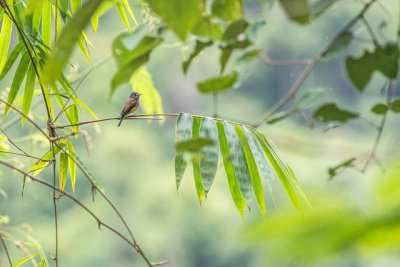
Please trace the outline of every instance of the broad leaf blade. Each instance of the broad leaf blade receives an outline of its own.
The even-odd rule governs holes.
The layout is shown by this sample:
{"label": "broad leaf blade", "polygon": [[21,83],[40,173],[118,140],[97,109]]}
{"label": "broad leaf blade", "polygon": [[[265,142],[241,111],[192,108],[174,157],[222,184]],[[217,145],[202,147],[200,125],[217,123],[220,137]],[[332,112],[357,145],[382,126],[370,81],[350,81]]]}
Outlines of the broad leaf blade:
{"label": "broad leaf blade", "polygon": [[[7,101],[10,105],[12,105],[17,95],[27,72],[30,62],[30,58],[28,53],[25,53],[21,59],[19,64],[16,70],[8,96]],[[7,106],[6,105],[4,114],[5,116],[7,115],[10,108],[11,107]]]}
{"label": "broad leaf blade", "polygon": [[212,5],[211,8],[212,14],[221,18],[228,21],[233,21],[242,17],[243,15],[243,11],[242,0],[214,0]]}
{"label": "broad leaf blade", "polygon": [[[192,129],[193,119],[191,114],[185,113],[180,113],[177,119],[176,129],[175,133],[176,141],[177,143],[183,141],[187,140],[192,138]],[[176,152],[175,159],[175,166],[176,186],[178,191],[179,187],[179,186],[187,166],[187,162],[184,158],[182,153],[180,153]]]}
{"label": "broad leaf blade", "polygon": [[[27,116],[29,113],[32,101],[34,88],[35,85],[36,75],[35,69],[33,65],[34,64],[30,64],[27,74],[23,99],[22,113]],[[25,116],[21,116],[21,120],[23,126],[26,119]]]}
{"label": "broad leaf blade", "polygon": [[[197,157],[193,157],[192,162],[193,171],[194,179],[196,190],[200,204],[201,204],[205,197],[205,190],[202,181],[200,166],[200,161]],[[193,135],[193,139],[199,138],[200,132],[200,126],[202,119],[200,118],[193,118],[193,129],[192,127]]]}
{"label": "broad leaf blade", "polygon": [[229,144],[226,136],[223,122],[219,121],[217,123],[218,133],[219,145],[221,153],[228,182],[231,195],[237,209],[240,215],[244,217],[246,202],[240,189],[236,176],[229,149]]}
{"label": "broad leaf blade", "polygon": [[243,195],[246,200],[247,206],[250,207],[252,194],[251,190],[251,181],[249,172],[244,152],[241,145],[239,137],[236,132],[234,127],[231,123],[224,122],[224,129],[226,137],[229,147],[230,158],[232,162],[237,180],[241,191]]}
{"label": "broad leaf blade", "polygon": [[[3,18],[2,23],[0,34],[0,71],[2,72],[7,59],[10,44],[12,35],[13,23],[5,11],[3,14]],[[13,7],[12,3],[11,5],[8,6],[12,13]]]}
{"label": "broad leaf blade", "polygon": [[204,81],[198,83],[197,85],[197,89],[202,93],[211,93],[218,92],[230,89],[234,86],[236,82],[238,77],[238,73],[237,72],[233,72],[224,76],[211,78]]}
{"label": "broad leaf blade", "polygon": [[250,176],[252,188],[257,200],[261,213],[264,215],[266,212],[264,193],[259,170],[257,164],[253,150],[258,151],[256,146],[254,142],[249,143],[245,130],[240,126],[236,124],[235,128],[241,143],[247,164]]}
{"label": "broad leaf blade", "polygon": [[[3,67],[4,68],[0,68],[1,71],[0,76],[0,80],[2,80],[14,64],[16,60],[21,53],[24,46],[22,42],[20,42],[15,46],[13,50],[10,54],[8,58]],[[7,58],[5,57],[0,59],[3,60]],[[0,51],[0,57],[2,56]],[[1,43],[0,45],[0,50],[1,48]]]}
{"label": "broad leaf blade", "polygon": [[68,164],[70,173],[71,181],[71,186],[73,191],[74,191],[76,182],[76,167],[75,150],[73,144],[69,141],[67,144],[69,153],[68,154]]}
{"label": "broad leaf blade", "polygon": [[206,195],[207,195],[213,183],[216,173],[218,165],[218,155],[219,151],[218,146],[218,132],[217,127],[215,121],[209,118],[203,118],[200,128],[200,137],[208,138],[213,141],[214,144],[201,149],[202,155],[200,163],[200,169],[202,182]]}

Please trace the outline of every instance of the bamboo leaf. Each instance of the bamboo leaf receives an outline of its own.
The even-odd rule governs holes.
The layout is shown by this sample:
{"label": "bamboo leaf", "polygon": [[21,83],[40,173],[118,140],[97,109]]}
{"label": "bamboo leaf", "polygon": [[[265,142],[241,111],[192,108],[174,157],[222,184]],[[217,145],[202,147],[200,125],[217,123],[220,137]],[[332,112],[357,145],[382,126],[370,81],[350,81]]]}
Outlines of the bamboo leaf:
{"label": "bamboo leaf", "polygon": [[216,143],[211,139],[210,138],[198,137],[199,138],[194,138],[176,143],[176,151],[179,153],[189,152],[190,153],[195,153],[199,152],[202,148],[212,146]]}
{"label": "bamboo leaf", "polygon": [[[38,175],[41,171],[51,163],[53,158],[53,151],[51,150],[49,150],[49,151],[45,153],[39,161],[29,168],[27,172],[30,173],[34,173],[31,175],[35,176]],[[65,144],[64,140],[57,143],[59,144],[54,146],[54,157],[55,156],[60,152],[61,148],[64,148]]]}
{"label": "bamboo leaf", "polygon": [[68,156],[65,152],[61,152],[60,156],[59,173],[59,184],[60,190],[64,190],[67,181],[68,169]]}
{"label": "bamboo leaf", "polygon": [[132,10],[129,4],[128,0],[122,0],[122,3],[125,9],[128,13],[129,15],[136,25],[138,25],[138,23]]}
{"label": "bamboo leaf", "polygon": [[[205,190],[202,181],[200,166],[200,161],[197,157],[193,157],[192,162],[193,172],[196,190],[200,204],[201,204],[205,197]],[[199,138],[200,132],[200,126],[202,119],[200,118],[193,118],[193,128],[192,133],[193,139]]]}
{"label": "bamboo leaf", "polygon": [[[0,71],[2,72],[7,59],[10,44],[11,40],[13,27],[13,23],[5,11],[3,14],[3,19],[0,34]],[[8,6],[12,13],[13,8],[12,5]]]}
{"label": "bamboo leaf", "polygon": [[[30,58],[28,53],[25,53],[22,57],[18,66],[15,73],[8,96],[7,101],[10,105],[12,105],[17,95],[23,81],[27,72],[30,62]],[[7,115],[10,108],[11,107],[7,106],[5,107],[4,116],[6,116]]]}
{"label": "bamboo leaf", "polygon": [[217,122],[218,134],[219,144],[226,174],[228,182],[231,195],[237,209],[240,215],[244,217],[246,203],[238,184],[233,164],[231,158],[229,148],[229,144],[227,138],[225,134],[224,124],[220,121]]}
{"label": "bamboo leaf", "polygon": [[24,257],[18,261],[13,264],[12,266],[15,267],[19,267],[23,265],[25,263],[32,260],[34,258],[41,255],[40,254],[39,252],[38,252],[36,252],[32,254]]}
{"label": "bamboo leaf", "polygon": [[215,121],[209,118],[204,118],[201,124],[199,136],[205,138],[207,138],[213,142],[211,145],[201,148],[202,155],[200,163],[200,171],[201,175],[202,183],[204,187],[206,197],[214,181],[218,165],[218,155],[219,151],[218,144],[218,132],[217,127]]}
{"label": "bamboo leaf", "polygon": [[41,26],[42,34],[42,40],[45,46],[50,47],[51,45],[51,27],[52,23],[51,12],[51,5],[50,1],[43,1],[42,6],[42,10],[41,8],[42,14]]}
{"label": "bamboo leaf", "polygon": [[[191,114],[185,113],[180,113],[177,119],[175,135],[177,143],[183,141],[187,140],[192,138],[192,127],[193,119]],[[176,186],[178,191],[179,187],[179,186],[187,166],[187,162],[184,158],[182,153],[180,153],[176,152],[175,159],[175,166]]]}
{"label": "bamboo leaf", "polygon": [[[28,116],[30,109],[32,101],[34,88],[35,84],[36,76],[35,68],[34,68],[33,64],[30,64],[27,74],[23,99],[22,113],[27,116]],[[21,118],[22,125],[24,125],[26,118],[27,117],[23,116]]]}
{"label": "bamboo leaf", "polygon": [[245,157],[247,164],[250,176],[251,184],[259,206],[261,213],[264,215],[266,212],[265,202],[263,189],[259,170],[257,164],[255,156],[253,151],[258,152],[257,148],[254,142],[250,142],[244,129],[241,126],[237,125],[235,127],[240,140]]}
{"label": "bamboo leaf", "polygon": [[247,206],[250,207],[251,201],[251,183],[249,171],[247,165],[246,159],[241,145],[240,140],[235,130],[235,128],[231,123],[224,122],[225,133],[229,146],[229,151],[232,162],[235,172],[236,177],[241,191],[243,195],[246,200]]}
{"label": "bamboo leaf", "polygon": [[44,81],[50,84],[54,83],[58,79],[64,68],[64,67],[72,53],[75,45],[78,41],[80,37],[83,30],[89,21],[91,17],[103,1],[104,0],[92,0],[85,3],[74,15],[66,24],[58,39],[57,43],[52,53],[48,59],[47,59],[43,68],[44,77]]}
{"label": "bamboo leaf", "polygon": [[283,163],[271,145],[267,140],[264,135],[257,131],[253,131],[262,147],[264,152],[268,159],[276,174],[280,180],[292,203],[298,211],[303,212],[299,195],[303,198],[303,199],[308,205],[308,202],[304,195],[304,194],[298,184],[297,180],[293,174],[293,172],[289,169],[287,164]]}
{"label": "bamboo leaf", "polygon": [[[79,122],[77,105],[73,104],[66,110],[67,116],[71,124],[75,124]],[[72,126],[72,130],[75,134],[76,133],[79,131],[79,126]]]}
{"label": "bamboo leaf", "polygon": [[135,91],[141,93],[142,95],[140,99],[141,105],[145,113],[153,114],[156,113],[163,113],[163,109],[162,100],[160,95],[158,91],[154,86],[152,76],[149,72],[145,67],[141,67],[136,71],[135,71],[130,80],[130,84]]}
{"label": "bamboo leaf", "polygon": [[74,13],[80,8],[81,8],[82,5],[82,1],[80,0],[70,0],[70,2],[72,13]]}
{"label": "bamboo leaf", "polygon": [[92,16],[91,19],[91,24],[94,32],[97,32],[98,26],[99,18],[107,12],[113,5],[114,4],[110,1],[104,1]]}
{"label": "bamboo leaf", "polygon": [[121,0],[115,0],[115,5],[120,16],[120,17],[125,25],[125,26],[129,31],[131,30],[131,26],[127,15],[124,8],[123,4]]}
{"label": "bamboo leaf", "polygon": [[[1,68],[0,79],[1,80],[3,79],[14,64],[16,60],[20,54],[24,46],[22,42],[21,42],[17,44],[12,51],[9,56],[3,67]],[[2,58],[0,60],[6,59],[6,57]],[[1,48],[1,43],[0,45],[0,50]],[[1,54],[0,56],[2,56]]]}
{"label": "bamboo leaf", "polygon": [[76,167],[75,150],[72,142],[68,141],[67,143],[68,149],[68,151],[72,153],[69,153],[68,154],[68,164],[70,173],[71,181],[71,186],[73,191],[74,191],[76,183]]}

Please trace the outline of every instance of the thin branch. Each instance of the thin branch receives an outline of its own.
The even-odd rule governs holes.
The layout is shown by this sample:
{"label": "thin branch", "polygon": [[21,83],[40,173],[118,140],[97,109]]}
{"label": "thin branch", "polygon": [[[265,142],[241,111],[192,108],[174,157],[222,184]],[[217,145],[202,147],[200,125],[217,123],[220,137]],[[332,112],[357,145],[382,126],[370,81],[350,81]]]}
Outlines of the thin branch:
{"label": "thin branch", "polygon": [[378,47],[379,45],[378,40],[370,25],[369,24],[369,23],[364,16],[364,14],[361,18],[361,19],[365,26],[367,30],[367,31],[371,37],[372,39],[372,43],[373,41],[374,45]]}
{"label": "thin branch", "polygon": [[[380,123],[377,129],[377,134],[371,151],[362,169],[362,173],[366,172],[371,161],[371,160],[375,159],[378,162],[376,158],[376,154],[382,135],[387,119],[389,113],[388,109],[382,116],[381,122]],[[388,85],[387,89],[386,104],[390,110],[391,101],[393,96],[393,84],[390,82]]]}
{"label": "thin branch", "polygon": [[311,63],[312,61],[312,59],[299,59],[277,60],[269,58],[269,56],[264,54],[260,56],[260,58],[264,64],[268,65],[269,66],[276,66],[295,65],[307,65]]}
{"label": "thin branch", "polygon": [[4,240],[2,234],[0,234],[0,239],[4,248],[8,261],[10,265],[10,267],[12,267],[13,266],[9,252]]}
{"label": "thin branch", "polygon": [[30,155],[26,153],[26,152],[13,142],[11,138],[6,134],[4,130],[0,127],[0,131],[4,134],[9,142],[16,148],[20,151],[26,156],[30,156]]}
{"label": "thin branch", "polygon": [[117,230],[103,221],[92,211],[88,207],[75,197],[69,193],[56,187],[49,183],[41,179],[37,178],[26,172],[4,161],[0,160],[0,164],[1,164],[20,173],[34,181],[45,186],[58,192],[64,196],[68,198],[80,207],[93,218],[95,219],[99,227],[103,226],[113,233],[118,236],[133,248],[140,254],[147,264],[147,265],[151,267],[156,266],[150,261],[144,255],[143,251],[139,250],[137,244],[132,242],[121,233]]}
{"label": "thin branch", "polygon": [[333,48],[343,35],[347,33],[364,15],[368,10],[373,3],[378,0],[371,0],[370,2],[366,3],[363,9],[335,35],[330,43],[327,44],[320,52],[316,54],[306,67],[286,94],[268,111],[263,115],[263,119],[256,123],[254,127],[258,128],[260,126],[264,123],[267,122],[270,117],[283,106],[287,103],[292,100],[303,84],[310,74],[311,74],[315,67],[326,54]]}
{"label": "thin branch", "polygon": [[6,154],[10,154],[14,155],[21,156],[34,159],[44,161],[52,161],[50,160],[44,160],[38,157],[32,156],[33,155],[28,155],[21,153],[12,152],[8,151],[4,151],[0,150],[0,153]]}

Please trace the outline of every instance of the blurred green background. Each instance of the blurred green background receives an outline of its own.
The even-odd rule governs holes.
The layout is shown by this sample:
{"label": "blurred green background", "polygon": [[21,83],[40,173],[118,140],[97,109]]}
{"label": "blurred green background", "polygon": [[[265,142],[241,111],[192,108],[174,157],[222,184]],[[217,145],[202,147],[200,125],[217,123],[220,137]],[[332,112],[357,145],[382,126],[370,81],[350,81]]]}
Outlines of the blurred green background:
{"label": "blurred green background", "polygon": [[[126,121],[117,129],[115,121],[104,122],[95,127],[85,125],[81,129],[87,131],[90,150],[86,151],[83,139],[75,139],[79,156],[126,218],[137,240],[151,260],[171,260],[169,266],[208,266],[212,267],[247,266],[396,266],[400,259],[394,252],[398,252],[399,242],[394,242],[381,253],[371,253],[366,250],[343,249],[334,254],[320,252],[298,260],[301,244],[310,238],[307,248],[328,246],[329,239],[323,239],[324,233],[315,237],[312,232],[294,240],[286,224],[293,221],[300,222],[290,229],[302,226],[301,216],[293,209],[278,180],[266,181],[268,216],[264,220],[256,208],[243,219],[238,214],[231,199],[224,171],[221,164],[214,184],[204,204],[200,207],[196,195],[190,166],[184,177],[178,194],[176,190],[174,176],[174,118],[167,118],[163,124],[140,121]],[[363,215],[373,216],[375,211],[389,212],[389,204],[399,203],[399,199],[391,198],[381,206],[376,199],[388,192],[384,190],[376,194],[377,180],[391,181],[398,176],[399,146],[400,142],[398,118],[390,117],[377,155],[388,171],[394,166],[395,171],[383,174],[381,169],[373,163],[364,176],[351,168],[329,182],[327,168],[353,156],[358,158],[357,163],[361,166],[370,153],[375,132],[369,125],[361,121],[356,121],[342,127],[325,132],[326,125],[318,125],[311,130],[299,114],[277,124],[262,126],[263,130],[277,146],[283,156],[292,166],[315,209],[305,222],[310,221],[324,227],[323,217],[330,217],[339,224],[353,216],[357,222],[365,220]],[[259,48],[267,48],[268,55],[274,59],[307,59],[317,53],[343,25],[351,19],[363,5],[358,2],[341,1],[308,26],[302,26],[289,21],[277,5],[260,9],[256,3],[247,1],[247,17],[251,20],[265,20],[266,24],[260,29],[256,42]],[[196,82],[218,73],[217,50],[209,49],[193,63],[186,78],[181,72],[181,62],[189,52],[188,47],[179,46],[174,36],[169,34],[170,44],[162,47],[152,54],[148,68],[162,97],[165,112],[185,112],[211,116],[213,112],[212,97],[202,95],[196,91]],[[98,230],[96,222],[66,198],[59,200],[60,254],[60,266],[145,266],[141,258],[122,241],[105,230]],[[268,67],[260,61],[256,61],[246,70],[247,78],[239,88],[220,94],[218,98],[220,117],[252,123],[261,119],[263,113],[285,93],[302,70],[303,66]],[[22,175],[1,168],[0,186],[7,194],[6,198],[0,196],[0,214],[10,216],[10,231],[17,233],[20,225],[29,222],[29,227],[23,226],[30,235],[40,243],[48,257],[54,252],[54,229],[51,191],[34,183],[27,183],[24,198],[21,198]],[[334,100],[341,101],[343,107],[366,114],[372,104],[385,99],[380,89],[384,77],[376,75],[362,96],[352,87],[344,69],[344,55],[334,60],[321,62],[304,85],[301,92],[322,89],[324,93],[321,102]],[[120,87],[112,99],[108,99],[111,78],[116,69],[114,60],[110,60],[89,74],[78,90],[78,94],[100,118],[117,116],[130,91],[129,85]],[[95,48],[91,49],[93,63],[111,54],[111,40],[124,29],[115,9],[101,19],[98,34],[89,34]],[[397,1],[387,0],[371,9],[368,16],[375,27],[385,19],[391,22],[380,33],[388,39],[394,39],[399,18]],[[98,196],[93,203],[90,185],[79,174],[75,195],[92,208],[107,222],[123,230],[112,210]],[[28,136],[32,129],[28,126],[22,128],[17,124],[8,132],[19,140],[19,145],[36,156],[45,154]],[[370,46],[364,41],[355,41],[345,53],[356,55]],[[89,66],[77,51],[73,61],[81,71]],[[17,161],[25,169],[35,161]],[[50,169],[39,175],[51,181]],[[382,235],[385,241],[393,239],[397,235]],[[300,247],[279,245],[288,242],[294,242]],[[379,118],[371,113],[369,119],[376,122]],[[0,260],[5,259],[4,250],[0,248]],[[9,80],[3,80],[1,87],[9,86]],[[358,35],[362,36],[365,29],[360,26]],[[40,106],[36,111],[38,119],[42,111]],[[279,235],[270,237],[274,229]],[[389,189],[400,185],[393,182]],[[80,120],[91,119],[83,116]],[[355,230],[360,224],[354,223]]]}

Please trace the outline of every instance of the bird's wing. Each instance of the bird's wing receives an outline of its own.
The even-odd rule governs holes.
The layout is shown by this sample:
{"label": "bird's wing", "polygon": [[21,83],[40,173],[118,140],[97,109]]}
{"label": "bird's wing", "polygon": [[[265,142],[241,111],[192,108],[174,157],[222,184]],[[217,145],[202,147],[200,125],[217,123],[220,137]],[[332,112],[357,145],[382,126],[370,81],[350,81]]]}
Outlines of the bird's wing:
{"label": "bird's wing", "polygon": [[125,102],[125,103],[120,115],[120,118],[122,118],[124,117],[131,112],[137,109],[138,103],[138,101],[134,99],[130,98]]}

